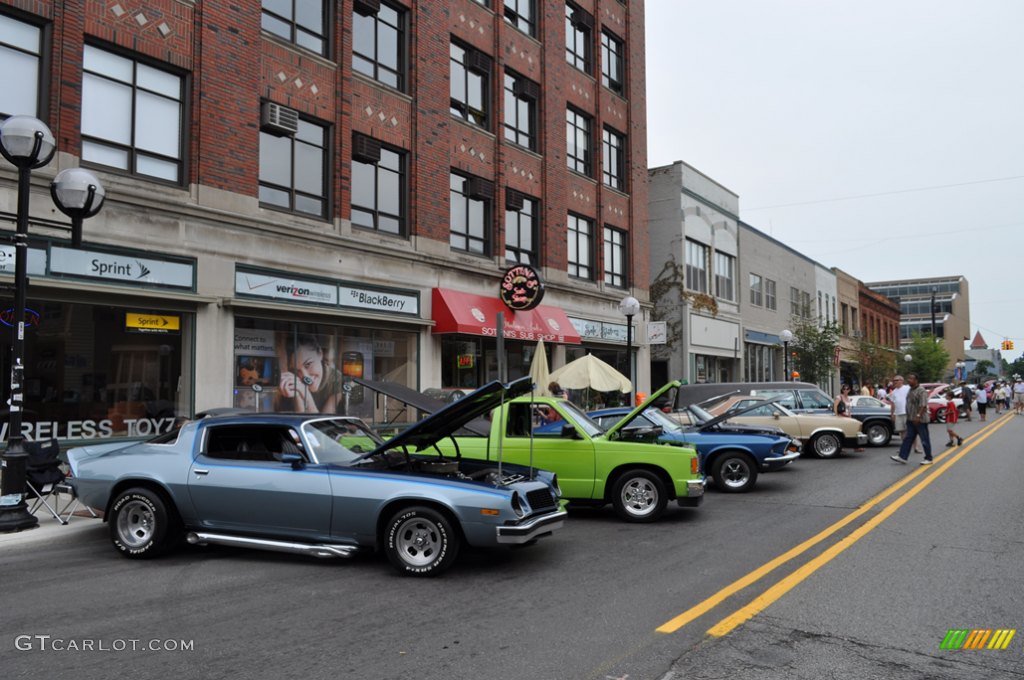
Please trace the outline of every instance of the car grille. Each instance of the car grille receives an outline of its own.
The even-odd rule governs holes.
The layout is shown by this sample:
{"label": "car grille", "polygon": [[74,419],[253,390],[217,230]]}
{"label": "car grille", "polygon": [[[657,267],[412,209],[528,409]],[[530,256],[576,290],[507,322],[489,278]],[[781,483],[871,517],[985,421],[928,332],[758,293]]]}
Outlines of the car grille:
{"label": "car grille", "polygon": [[532,511],[536,512],[555,508],[557,504],[551,492],[547,489],[537,489],[527,492],[526,497],[527,502]]}

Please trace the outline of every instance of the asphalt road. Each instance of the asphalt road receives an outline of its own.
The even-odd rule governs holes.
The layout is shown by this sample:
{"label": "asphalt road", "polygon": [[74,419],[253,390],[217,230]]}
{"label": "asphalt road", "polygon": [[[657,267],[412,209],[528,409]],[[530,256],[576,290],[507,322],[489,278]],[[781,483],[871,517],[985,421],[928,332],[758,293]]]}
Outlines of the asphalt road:
{"label": "asphalt road", "polygon": [[[894,447],[871,449],[835,460],[800,459],[781,472],[762,476],[751,494],[727,495],[710,490],[702,508],[673,510],[662,522],[644,526],[620,523],[610,509],[573,511],[565,531],[526,550],[465,553],[445,577],[425,580],[398,577],[380,556],[334,561],[216,547],[189,547],[160,560],[135,562],[116,555],[101,524],[89,520],[50,543],[37,541],[0,547],[0,664],[4,677],[135,678],[309,678],[605,680],[832,678],[1024,678],[1024,502],[1020,493],[1024,470],[1024,416],[961,424],[970,439],[929,468],[890,462]],[[948,629],[1019,629],[1006,650],[940,650]],[[715,626],[780,583],[785,591],[727,632]],[[793,557],[726,598],[721,590],[788,551]],[[679,616],[718,595],[699,615],[679,627]],[[930,427],[939,447],[946,441],[942,425]],[[142,650],[154,640],[176,649]],[[815,544],[792,550],[823,532],[828,535]]]}

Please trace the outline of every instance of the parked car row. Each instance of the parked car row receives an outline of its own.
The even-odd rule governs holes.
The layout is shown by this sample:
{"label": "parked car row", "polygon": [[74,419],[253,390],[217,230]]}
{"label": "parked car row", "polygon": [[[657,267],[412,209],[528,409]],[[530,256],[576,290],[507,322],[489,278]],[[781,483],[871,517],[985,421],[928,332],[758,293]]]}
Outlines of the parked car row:
{"label": "parked car row", "polygon": [[533,396],[529,377],[507,384],[493,382],[450,404],[439,404],[433,413],[385,441],[357,418],[344,416],[221,412],[197,419],[143,444],[106,443],[69,450],[73,487],[83,504],[104,511],[114,547],[128,558],[159,556],[182,542],[248,547],[326,557],[347,557],[360,550],[380,550],[402,574],[434,575],[452,565],[462,546],[529,545],[563,528],[567,503],[611,506],[625,522],[652,522],[663,516],[670,501],[687,508],[702,505],[707,476],[725,493],[753,490],[759,475],[789,465],[805,449],[825,459],[839,454],[844,443],[863,444],[867,439],[857,419],[793,413],[782,404],[789,394],[730,396],[708,410],[690,403],[669,416],[652,406],[683,386],[677,380],[664,386],[636,409],[608,409],[586,413],[565,399]]}

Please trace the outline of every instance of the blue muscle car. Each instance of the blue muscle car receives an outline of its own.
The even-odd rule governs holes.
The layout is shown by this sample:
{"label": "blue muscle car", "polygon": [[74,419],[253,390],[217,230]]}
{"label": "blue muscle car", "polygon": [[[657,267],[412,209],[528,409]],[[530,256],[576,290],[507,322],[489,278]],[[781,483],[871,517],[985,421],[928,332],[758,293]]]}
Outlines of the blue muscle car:
{"label": "blue muscle car", "polygon": [[[727,422],[735,413],[715,417],[695,405],[687,406],[677,417],[684,416],[689,424],[685,426],[650,405],[681,385],[681,381],[671,381],[651,394],[643,404],[635,409],[623,408],[610,408],[592,411],[586,414],[606,431],[617,426],[621,437],[656,441],[664,443],[691,446],[697,450],[703,474],[712,476],[718,489],[728,492],[746,492],[754,487],[759,471],[774,471],[800,456],[800,443],[786,435],[778,428],[731,424]],[[561,431],[562,421],[554,421],[542,425],[534,431],[538,434]]]}
{"label": "blue muscle car", "polygon": [[527,467],[419,453],[507,399],[530,390],[529,379],[506,385],[493,382],[440,410],[385,443],[358,419],[338,416],[283,414],[233,414],[205,417],[145,443],[93,445],[68,451],[74,489],[84,504],[104,511],[114,546],[126,557],[143,558],[159,555],[184,539],[193,544],[219,544],[257,548],[325,557],[348,556],[359,549],[382,549],[401,574],[426,575],[438,574],[454,562],[462,542],[475,546],[528,544],[563,527],[565,512],[560,508],[558,482],[553,474]]}

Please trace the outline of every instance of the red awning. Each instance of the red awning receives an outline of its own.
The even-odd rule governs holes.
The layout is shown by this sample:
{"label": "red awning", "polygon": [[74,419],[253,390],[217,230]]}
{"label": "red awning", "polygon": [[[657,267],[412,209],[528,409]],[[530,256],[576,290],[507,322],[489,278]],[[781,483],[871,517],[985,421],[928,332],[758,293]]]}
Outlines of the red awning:
{"label": "red awning", "polygon": [[560,344],[581,344],[580,336],[564,312],[556,307],[541,305],[531,310],[514,312],[506,307],[497,297],[492,298],[448,289],[434,288],[432,295],[433,319],[435,323],[433,334],[458,333],[492,337],[496,336],[496,320],[499,313],[504,314],[504,338],[532,341],[542,340]]}

